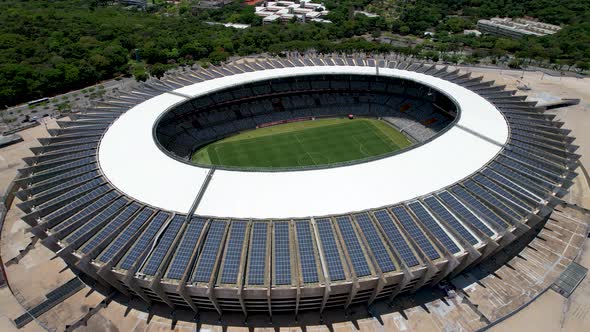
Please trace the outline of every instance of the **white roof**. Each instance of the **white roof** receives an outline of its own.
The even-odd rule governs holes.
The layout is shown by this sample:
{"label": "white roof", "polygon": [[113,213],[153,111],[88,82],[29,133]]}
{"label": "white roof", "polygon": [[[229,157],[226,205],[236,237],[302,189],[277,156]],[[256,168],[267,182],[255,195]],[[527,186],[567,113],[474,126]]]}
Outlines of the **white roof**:
{"label": "white roof", "polygon": [[[378,74],[414,80],[448,94],[460,106],[460,118],[454,127],[427,143],[403,153],[374,161],[336,168],[283,172],[252,172],[216,170],[196,211],[198,215],[241,218],[291,218],[345,213],[394,204],[439,190],[471,175],[492,159],[506,142],[508,137],[508,126],[502,115],[493,105],[477,94],[456,84],[431,76],[414,72],[380,67]],[[312,66],[275,69],[245,73],[197,83],[153,98],[136,106],[117,119],[104,135],[99,148],[99,164],[104,174],[114,186],[139,201],[163,209],[187,213],[207,175],[208,169],[190,165],[172,159],[157,147],[152,134],[153,127],[158,117],[174,105],[190,98],[250,82],[278,77],[314,74],[359,74],[376,75],[374,67],[336,66]]]}

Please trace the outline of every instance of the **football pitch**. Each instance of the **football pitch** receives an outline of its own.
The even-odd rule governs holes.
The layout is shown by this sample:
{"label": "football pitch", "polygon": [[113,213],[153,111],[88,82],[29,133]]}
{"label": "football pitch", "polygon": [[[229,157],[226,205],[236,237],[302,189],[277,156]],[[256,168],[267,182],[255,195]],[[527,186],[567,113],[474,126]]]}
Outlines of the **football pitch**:
{"label": "football pitch", "polygon": [[323,165],[362,159],[385,154],[407,147],[412,144],[407,137],[388,124],[381,120],[373,119],[320,119],[289,123],[247,131],[210,144],[197,151],[192,157],[192,161],[200,164],[224,166],[245,167],[291,167]]}

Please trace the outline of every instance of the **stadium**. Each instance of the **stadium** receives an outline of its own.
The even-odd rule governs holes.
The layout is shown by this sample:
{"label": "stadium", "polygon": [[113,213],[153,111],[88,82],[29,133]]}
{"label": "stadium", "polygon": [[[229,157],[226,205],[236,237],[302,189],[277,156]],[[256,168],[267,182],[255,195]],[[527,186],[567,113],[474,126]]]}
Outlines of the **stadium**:
{"label": "stadium", "polygon": [[286,315],[363,306],[433,286],[482,262],[543,222],[573,183],[578,158],[568,130],[532,102],[489,81],[440,66],[423,64],[396,58],[292,57],[251,61],[183,72],[143,84],[138,90],[113,97],[62,122],[34,151],[16,182],[22,188],[17,194],[31,231],[72,268],[129,297],[199,312]]}

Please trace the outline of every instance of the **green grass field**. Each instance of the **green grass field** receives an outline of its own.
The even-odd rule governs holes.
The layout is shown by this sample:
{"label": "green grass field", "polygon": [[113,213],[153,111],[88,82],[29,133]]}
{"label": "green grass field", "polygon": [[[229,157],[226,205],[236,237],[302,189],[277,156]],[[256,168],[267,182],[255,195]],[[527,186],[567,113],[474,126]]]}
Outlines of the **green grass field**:
{"label": "green grass field", "polygon": [[257,129],[239,134],[210,144],[197,151],[192,157],[192,161],[200,164],[245,167],[289,167],[323,165],[367,158],[392,152],[409,146],[411,142],[400,132],[383,121],[375,119],[322,119],[318,120],[296,122]]}

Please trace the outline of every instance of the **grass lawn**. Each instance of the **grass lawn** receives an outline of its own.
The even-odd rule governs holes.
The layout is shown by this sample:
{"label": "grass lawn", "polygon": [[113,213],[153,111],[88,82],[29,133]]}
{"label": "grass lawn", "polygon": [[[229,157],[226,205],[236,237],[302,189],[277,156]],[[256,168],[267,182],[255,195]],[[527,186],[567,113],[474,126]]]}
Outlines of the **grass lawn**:
{"label": "grass lawn", "polygon": [[385,154],[407,147],[412,143],[400,132],[385,122],[375,119],[319,119],[278,125],[249,131],[209,144],[196,152],[192,157],[192,161],[203,164],[213,165],[247,167],[289,167],[322,165],[354,160]]}

